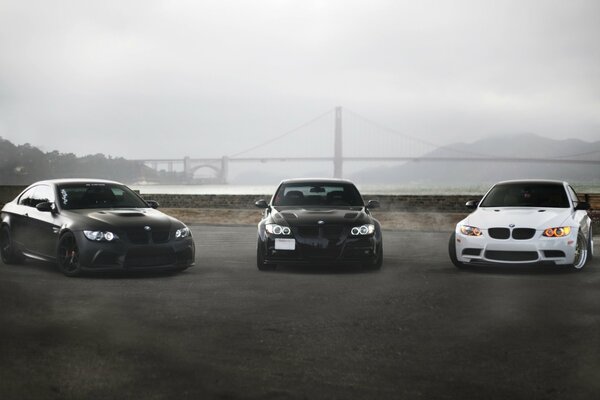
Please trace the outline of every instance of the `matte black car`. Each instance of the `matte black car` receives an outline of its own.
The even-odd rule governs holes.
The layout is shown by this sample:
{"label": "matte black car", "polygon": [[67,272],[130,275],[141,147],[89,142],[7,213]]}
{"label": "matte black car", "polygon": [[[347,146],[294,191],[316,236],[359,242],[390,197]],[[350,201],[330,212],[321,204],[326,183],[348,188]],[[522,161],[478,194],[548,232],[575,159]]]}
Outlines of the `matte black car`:
{"label": "matte black car", "polygon": [[263,218],[258,225],[257,266],[259,270],[274,270],[278,264],[289,263],[295,264],[308,263],[320,264],[339,263],[359,263],[368,268],[378,269],[382,266],[383,256],[383,248],[381,228],[379,222],[371,216],[370,210],[379,206],[379,202],[372,200],[365,204],[360,193],[351,181],[337,179],[297,179],[282,181],[270,203],[260,199],[255,203],[257,207],[265,209]]}
{"label": "matte black car", "polygon": [[11,202],[6,204],[1,211],[0,234],[0,254],[4,264],[18,264],[29,258],[57,263],[61,271],[68,276],[76,276],[85,271],[130,270],[155,269],[182,270],[193,265],[195,258],[195,246],[189,229],[183,223],[156,210],[158,203],[144,200],[136,193],[121,183],[103,180],[84,180],[67,179],[42,181],[29,186]]}

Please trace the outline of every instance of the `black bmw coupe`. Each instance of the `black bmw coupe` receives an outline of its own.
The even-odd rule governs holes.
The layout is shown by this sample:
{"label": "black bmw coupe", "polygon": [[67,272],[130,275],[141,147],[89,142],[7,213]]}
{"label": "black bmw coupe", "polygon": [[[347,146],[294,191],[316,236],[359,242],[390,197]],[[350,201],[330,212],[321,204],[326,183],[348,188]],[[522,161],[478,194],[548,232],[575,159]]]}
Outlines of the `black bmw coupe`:
{"label": "black bmw coupe", "polygon": [[157,269],[174,270],[183,270],[193,265],[195,258],[195,246],[189,229],[183,223],[156,210],[158,203],[145,200],[126,186],[117,182],[102,180],[85,180],[65,179],[38,182],[28,187],[11,202],[7,203],[1,211],[0,232],[0,255],[5,264],[21,263],[26,258],[55,262],[66,276],[75,276],[87,271]]}
{"label": "black bmw coupe", "polygon": [[382,266],[383,256],[383,248],[381,228],[379,222],[371,216],[370,210],[379,206],[379,202],[372,200],[365,204],[358,190],[351,181],[337,179],[296,179],[282,181],[270,203],[260,200],[255,203],[257,207],[264,208],[264,217],[258,225],[257,266],[259,270],[274,270],[278,264],[289,263],[297,264],[306,263],[359,263],[368,268],[378,269]]}

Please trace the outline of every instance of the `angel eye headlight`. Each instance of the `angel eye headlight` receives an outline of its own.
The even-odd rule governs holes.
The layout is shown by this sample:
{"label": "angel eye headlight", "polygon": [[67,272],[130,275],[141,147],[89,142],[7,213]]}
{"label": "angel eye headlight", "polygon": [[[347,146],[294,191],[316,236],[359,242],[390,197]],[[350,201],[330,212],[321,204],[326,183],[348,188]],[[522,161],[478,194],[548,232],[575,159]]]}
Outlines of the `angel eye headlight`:
{"label": "angel eye headlight", "polygon": [[368,235],[373,233],[376,227],[372,224],[365,224],[365,225],[354,227],[351,230],[351,235],[355,236],[362,235]]}
{"label": "angel eye headlight", "polygon": [[271,234],[278,235],[289,235],[291,234],[291,230],[290,228],[286,226],[282,226],[275,224],[266,224],[265,227],[266,231]]}
{"label": "angel eye headlight", "polygon": [[111,242],[119,238],[118,237],[118,236],[112,232],[108,231],[94,231],[84,230],[83,232],[85,237],[89,240],[101,242],[102,241]]}
{"label": "angel eye headlight", "polygon": [[569,235],[571,231],[571,227],[567,226],[563,227],[558,227],[548,228],[544,231],[543,235],[547,237],[563,237]]}
{"label": "angel eye headlight", "polygon": [[191,232],[189,228],[188,227],[184,227],[175,231],[175,236],[177,239],[186,237],[191,236]]}
{"label": "angel eye headlight", "polygon": [[477,227],[465,225],[461,225],[460,228],[461,233],[468,236],[482,236],[482,231]]}

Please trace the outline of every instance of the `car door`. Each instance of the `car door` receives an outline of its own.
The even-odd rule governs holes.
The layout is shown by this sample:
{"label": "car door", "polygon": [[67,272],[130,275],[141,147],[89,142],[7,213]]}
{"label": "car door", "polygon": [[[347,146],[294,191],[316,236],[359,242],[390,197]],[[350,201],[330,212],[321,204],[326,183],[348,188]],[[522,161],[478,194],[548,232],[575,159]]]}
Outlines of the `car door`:
{"label": "car door", "polygon": [[10,209],[10,228],[12,237],[17,246],[23,250],[27,250],[29,223],[29,214],[32,210],[31,205],[31,197],[37,187],[31,187],[20,195],[15,205]]}
{"label": "car door", "polygon": [[56,212],[39,211],[35,206],[41,203],[46,202],[55,203],[55,197],[52,186],[46,185],[39,185],[33,193],[31,197],[31,201],[32,207],[29,213],[28,228],[27,230],[29,237],[30,244],[28,248],[32,254],[46,258],[51,258],[55,257],[58,235],[60,225],[59,216]]}
{"label": "car door", "polygon": [[575,209],[579,203],[579,197],[571,186],[568,186],[568,191],[574,210],[574,219],[578,224],[583,233],[587,237],[590,226],[589,225],[589,219],[588,214],[586,210],[575,210]]}

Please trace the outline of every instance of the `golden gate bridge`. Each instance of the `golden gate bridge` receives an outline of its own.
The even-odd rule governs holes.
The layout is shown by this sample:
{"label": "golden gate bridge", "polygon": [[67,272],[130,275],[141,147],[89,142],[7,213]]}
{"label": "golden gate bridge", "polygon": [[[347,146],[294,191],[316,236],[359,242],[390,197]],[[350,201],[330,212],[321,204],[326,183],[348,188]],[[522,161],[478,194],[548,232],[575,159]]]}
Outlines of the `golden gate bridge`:
{"label": "golden gate bridge", "polygon": [[[224,183],[228,182],[229,168],[232,163],[309,162],[323,162],[332,163],[332,177],[343,178],[344,164],[350,162],[417,162],[421,161],[438,162],[475,162],[566,164],[585,164],[600,165],[600,159],[582,158],[577,157],[599,154],[598,151],[583,154],[560,156],[549,158],[495,156],[473,152],[449,146],[438,145],[427,140],[391,129],[349,110],[336,107],[288,131],[240,151],[220,157],[204,158],[192,158],[188,156],[181,158],[152,158],[135,160],[155,170],[168,172],[181,171],[188,182],[198,181],[194,177],[198,170],[207,169],[212,172],[212,176],[204,181],[215,183]],[[304,146],[281,146],[283,140],[298,135]],[[374,149],[378,155],[364,155],[373,141],[373,137],[379,137],[380,146]],[[318,125],[317,137],[304,137],[304,131],[312,125]],[[352,149],[343,147],[348,135],[352,137],[353,142],[360,144]],[[355,121],[354,128],[348,129],[348,125],[344,123],[344,116],[348,116]],[[283,153],[282,149],[289,150],[295,149],[300,154],[280,155],[274,156],[273,153],[279,154]],[[432,151],[443,149],[445,155],[432,155]],[[267,149],[267,155],[256,155],[262,149]]]}

